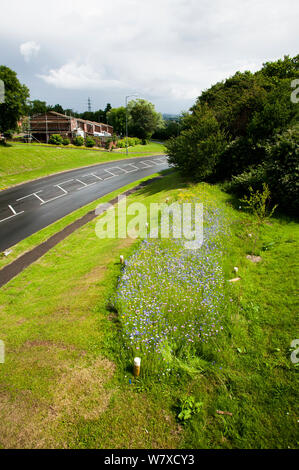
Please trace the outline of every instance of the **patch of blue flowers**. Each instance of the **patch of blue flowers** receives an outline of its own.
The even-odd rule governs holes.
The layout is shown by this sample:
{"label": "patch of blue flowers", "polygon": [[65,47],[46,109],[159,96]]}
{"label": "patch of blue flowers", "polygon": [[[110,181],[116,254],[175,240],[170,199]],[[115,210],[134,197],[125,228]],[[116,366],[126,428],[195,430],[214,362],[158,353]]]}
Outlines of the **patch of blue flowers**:
{"label": "patch of blue flowers", "polygon": [[131,257],[127,260],[118,286],[115,303],[122,325],[124,345],[135,354],[145,359],[147,364],[169,364],[179,350],[191,349],[199,343],[205,343],[220,333],[223,328],[221,324],[221,313],[224,303],[224,278],[221,266],[221,253],[225,232],[225,218],[217,208],[205,204],[204,211],[204,240],[202,246],[195,250],[187,250],[184,246],[185,239],[145,239]]}

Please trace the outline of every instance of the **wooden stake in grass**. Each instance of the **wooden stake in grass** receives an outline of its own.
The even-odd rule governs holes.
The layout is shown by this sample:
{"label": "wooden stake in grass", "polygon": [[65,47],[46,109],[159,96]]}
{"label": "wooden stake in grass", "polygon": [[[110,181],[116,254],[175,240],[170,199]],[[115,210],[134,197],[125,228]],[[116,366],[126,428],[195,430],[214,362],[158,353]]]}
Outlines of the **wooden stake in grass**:
{"label": "wooden stake in grass", "polygon": [[135,377],[139,377],[140,373],[141,363],[141,359],[137,357],[134,360],[134,375]]}
{"label": "wooden stake in grass", "polygon": [[120,257],[120,264],[122,264],[123,266],[124,262],[124,257],[122,254]]}

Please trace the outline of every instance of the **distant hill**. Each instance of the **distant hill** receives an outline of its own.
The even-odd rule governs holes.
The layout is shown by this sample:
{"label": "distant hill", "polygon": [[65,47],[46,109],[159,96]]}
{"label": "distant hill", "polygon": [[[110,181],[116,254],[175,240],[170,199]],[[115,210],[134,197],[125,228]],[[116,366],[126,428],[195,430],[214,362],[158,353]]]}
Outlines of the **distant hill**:
{"label": "distant hill", "polygon": [[181,117],[180,116],[179,114],[162,114],[164,120],[177,120]]}

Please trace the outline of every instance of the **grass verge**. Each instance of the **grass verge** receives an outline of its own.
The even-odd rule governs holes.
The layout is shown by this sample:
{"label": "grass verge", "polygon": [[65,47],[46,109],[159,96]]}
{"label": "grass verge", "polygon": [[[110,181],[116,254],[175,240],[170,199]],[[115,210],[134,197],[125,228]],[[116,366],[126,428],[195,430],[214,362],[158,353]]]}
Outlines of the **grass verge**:
{"label": "grass verge", "polygon": [[[180,357],[177,365],[171,364],[169,374],[143,376],[138,380],[133,381],[131,365],[122,336],[124,326],[118,314],[107,301],[115,294],[121,269],[118,255],[123,254],[127,260],[135,254],[139,244],[126,240],[99,240],[95,237],[93,221],[72,235],[0,290],[0,336],[6,346],[6,361],[0,367],[0,446],[5,447],[127,448],[283,448],[297,447],[296,430],[298,415],[296,377],[296,367],[290,360],[290,343],[296,337],[295,296],[295,256],[298,240],[298,225],[290,220],[274,219],[262,228],[260,242],[253,247],[251,235],[254,229],[253,218],[235,208],[230,198],[218,188],[202,184],[190,187],[175,175],[170,175],[129,197],[129,202],[151,203],[195,197],[211,201],[222,210],[230,226],[229,241],[226,237],[219,260],[225,281],[223,291],[228,301],[221,312],[223,329],[219,336]],[[240,282],[229,283],[235,266],[239,268]],[[262,258],[257,264],[246,257],[253,252]],[[178,419],[178,415],[187,417],[191,407],[188,419]]]}

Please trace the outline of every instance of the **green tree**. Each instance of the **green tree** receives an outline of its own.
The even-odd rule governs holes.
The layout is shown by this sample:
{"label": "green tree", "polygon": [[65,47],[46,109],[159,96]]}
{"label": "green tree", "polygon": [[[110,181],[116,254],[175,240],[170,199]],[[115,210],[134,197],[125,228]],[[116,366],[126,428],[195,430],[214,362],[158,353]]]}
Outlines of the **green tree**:
{"label": "green tree", "polygon": [[[192,118],[192,124],[186,129],[182,131],[179,137],[168,140],[166,144],[167,151],[169,158],[169,162],[181,170],[182,174],[189,175],[198,180],[204,179],[212,175],[218,162],[220,156],[226,145],[225,133],[220,128],[219,124],[212,112],[206,105],[194,111]],[[190,116],[186,116],[187,121],[190,123]]]}
{"label": "green tree", "polygon": [[107,114],[107,123],[112,126],[113,126],[114,130],[114,132],[118,134],[119,135],[125,135],[126,123],[126,108],[124,107],[121,107],[117,108],[112,108]]}
{"label": "green tree", "polygon": [[17,127],[17,122],[27,111],[27,101],[29,97],[29,89],[20,83],[15,72],[6,66],[0,66],[0,80],[4,81],[5,89],[5,102],[0,105],[0,132],[4,132],[8,130],[15,130]]}
{"label": "green tree", "polygon": [[163,119],[161,114],[155,111],[155,108],[153,104],[145,100],[141,99],[136,99],[138,100],[133,100],[128,103],[129,125],[129,129],[130,135],[138,137],[144,142],[150,139],[155,131],[160,128],[164,127]]}
{"label": "green tree", "polygon": [[110,111],[112,108],[111,104],[109,103],[108,102],[104,111],[104,123],[105,123],[109,122],[107,120],[107,115]]}
{"label": "green tree", "polygon": [[44,114],[48,111],[48,107],[46,101],[34,100],[29,102],[29,115],[32,116],[36,114]]}
{"label": "green tree", "polygon": [[53,111],[61,114],[65,114],[65,112],[63,108],[60,104],[57,104],[53,106],[48,106],[48,111]]}

